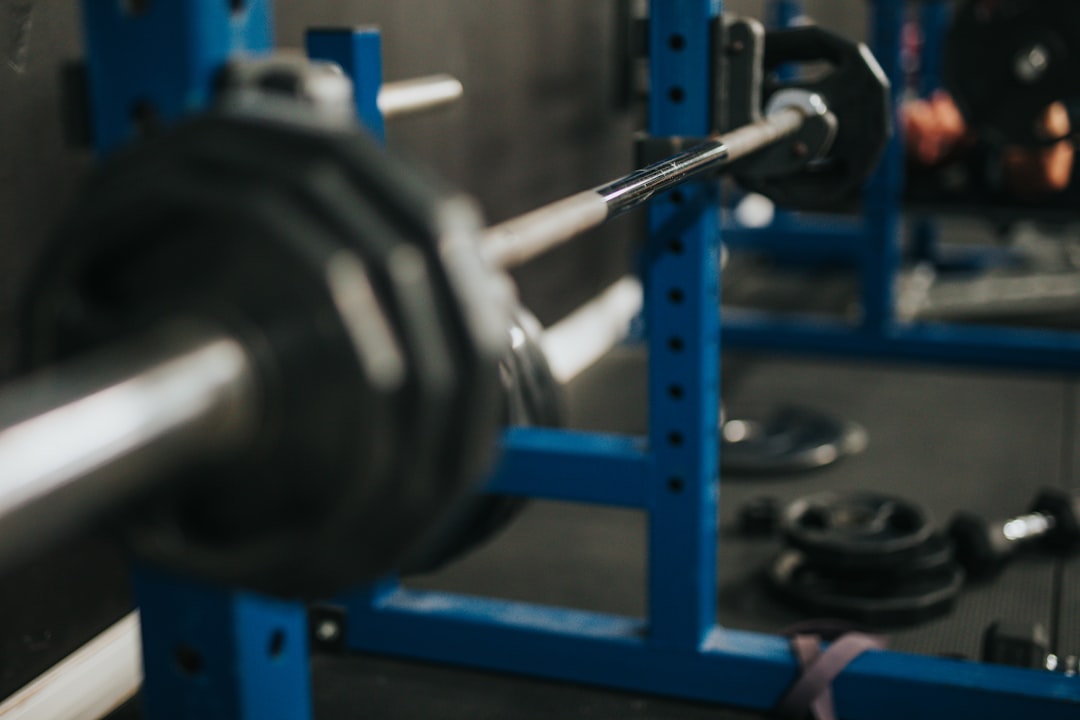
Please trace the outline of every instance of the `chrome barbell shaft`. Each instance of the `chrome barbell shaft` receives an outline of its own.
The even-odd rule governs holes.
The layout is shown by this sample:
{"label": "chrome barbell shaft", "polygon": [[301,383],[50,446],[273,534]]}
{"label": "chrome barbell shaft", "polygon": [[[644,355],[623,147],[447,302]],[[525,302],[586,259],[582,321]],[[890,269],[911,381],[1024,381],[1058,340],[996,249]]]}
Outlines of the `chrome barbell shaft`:
{"label": "chrome barbell shaft", "polygon": [[211,330],[174,326],[122,346],[39,373],[4,389],[0,399],[0,569],[92,525],[116,509],[155,490],[155,482],[182,464],[242,448],[258,424],[258,389],[249,355],[239,341]]}
{"label": "chrome barbell shaft", "polygon": [[434,75],[384,84],[379,93],[377,102],[379,109],[387,120],[441,108],[453,104],[462,98],[464,91],[462,83],[455,77],[445,74]]}
{"label": "chrome barbell shaft", "polygon": [[707,171],[719,170],[794,135],[802,128],[807,116],[806,111],[793,107],[786,107],[767,118],[714,138],[694,148],[597,188],[574,195],[492,227],[485,232],[482,241],[482,252],[493,265],[508,269],[519,266],[614,218],[643,204],[657,195],[673,188]]}

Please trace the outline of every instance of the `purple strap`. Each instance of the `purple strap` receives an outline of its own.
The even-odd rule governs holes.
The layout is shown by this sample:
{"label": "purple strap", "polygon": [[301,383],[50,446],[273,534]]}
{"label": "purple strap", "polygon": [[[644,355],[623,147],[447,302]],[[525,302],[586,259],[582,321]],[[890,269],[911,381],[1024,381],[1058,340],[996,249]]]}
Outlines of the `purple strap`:
{"label": "purple strap", "polygon": [[797,635],[792,638],[792,649],[802,669],[800,676],[775,708],[776,716],[785,720],[805,720],[809,713],[817,720],[836,720],[832,691],[832,683],[852,661],[868,650],[879,650],[885,647],[884,638],[858,633],[849,633],[837,639],[822,653],[819,635]]}

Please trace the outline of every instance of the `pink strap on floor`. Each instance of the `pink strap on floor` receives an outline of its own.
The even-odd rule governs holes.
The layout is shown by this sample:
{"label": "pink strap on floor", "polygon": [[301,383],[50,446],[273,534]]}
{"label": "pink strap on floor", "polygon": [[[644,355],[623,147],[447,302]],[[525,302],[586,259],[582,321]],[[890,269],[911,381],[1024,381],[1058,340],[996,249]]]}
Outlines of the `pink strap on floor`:
{"label": "pink strap on floor", "polygon": [[820,637],[813,635],[797,635],[792,638],[792,649],[802,670],[800,676],[774,709],[776,716],[785,720],[805,720],[810,713],[817,720],[836,720],[832,691],[832,683],[851,662],[868,650],[879,650],[885,647],[884,638],[858,633],[849,633],[842,636],[821,653]]}

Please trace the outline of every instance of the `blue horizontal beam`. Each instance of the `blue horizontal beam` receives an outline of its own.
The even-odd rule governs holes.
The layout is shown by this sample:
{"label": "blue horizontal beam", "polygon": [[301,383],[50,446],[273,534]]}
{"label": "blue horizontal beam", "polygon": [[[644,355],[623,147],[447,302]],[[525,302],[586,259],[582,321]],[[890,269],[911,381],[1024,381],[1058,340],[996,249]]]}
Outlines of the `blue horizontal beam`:
{"label": "blue horizontal beam", "polygon": [[808,221],[808,225],[793,225],[785,228],[786,222],[774,228],[753,229],[736,226],[724,227],[723,242],[731,250],[811,257],[859,257],[867,251],[869,244],[865,230],[860,224],[848,221]]}
{"label": "blue horizontal beam", "polygon": [[[373,611],[350,613],[347,642],[352,649],[409,658],[696,700],[761,711],[772,709],[796,677],[796,666],[785,638],[716,628],[697,652],[650,646],[647,629],[642,620],[557,608],[436,593],[401,590],[384,598]],[[1080,712],[1080,681],[1060,675],[949,659],[873,651],[858,658],[833,684],[838,715],[849,720],[950,720],[958,716],[988,718],[1038,717],[1042,720],[1075,720]]]}
{"label": "blue horizontal beam", "polygon": [[517,428],[507,432],[504,437],[503,455],[496,472],[486,489],[490,493],[572,502],[644,509],[651,505],[650,460],[645,441],[639,438],[549,429]]}
{"label": "blue horizontal beam", "polygon": [[958,365],[1014,370],[1075,372],[1080,368],[1080,333],[987,326],[929,323],[895,327],[880,333],[835,321],[828,321],[745,311],[727,311],[722,330],[725,349],[748,350],[858,358],[876,360]]}

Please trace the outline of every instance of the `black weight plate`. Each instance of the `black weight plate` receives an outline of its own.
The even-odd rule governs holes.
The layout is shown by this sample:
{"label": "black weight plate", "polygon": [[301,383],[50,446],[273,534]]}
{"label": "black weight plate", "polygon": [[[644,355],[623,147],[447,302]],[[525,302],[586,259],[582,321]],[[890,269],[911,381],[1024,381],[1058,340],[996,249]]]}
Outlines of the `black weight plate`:
{"label": "black weight plate", "polygon": [[721,462],[724,473],[755,475],[786,474],[820,469],[831,465],[843,458],[863,451],[867,443],[867,433],[861,425],[836,419],[816,411],[795,406],[780,406],[762,419],[743,418],[724,421],[721,437]]}
{"label": "black weight plate", "polygon": [[860,588],[862,593],[871,594],[886,591],[894,585],[904,585],[915,575],[931,572],[940,572],[956,565],[956,556],[953,545],[941,532],[935,532],[916,554],[906,560],[900,565],[887,565],[880,567],[860,569],[842,568],[814,565],[815,569],[830,576],[845,587]]}
{"label": "black weight plate", "polygon": [[[410,412],[402,428],[402,446],[409,448],[399,454],[405,469],[398,486],[399,492],[424,508],[434,495],[449,504],[446,495],[431,492],[432,475],[441,477],[441,485],[457,488],[470,484],[480,475],[474,468],[485,465],[457,432],[462,428],[475,435],[486,414],[483,387],[497,382],[491,377],[485,378],[482,369],[488,354],[469,334],[469,323],[485,322],[472,317],[468,321],[460,316],[471,313],[456,297],[443,261],[449,249],[437,234],[448,230],[443,227],[471,216],[470,207],[436,212],[419,207],[424,199],[415,186],[402,194],[411,204],[412,215],[393,203],[402,197],[380,199],[378,208],[369,207],[363,201],[372,180],[363,175],[365,158],[343,151],[337,156],[350,161],[350,179],[357,186],[334,190],[333,197],[345,197],[347,202],[328,205],[324,202],[331,179],[314,168],[309,174],[297,173],[305,157],[279,153],[260,163],[264,171],[275,174],[283,183],[292,170],[294,190],[316,205],[315,210],[329,221],[345,224],[383,288],[389,288],[391,307],[398,308],[398,327],[414,329],[412,347],[424,343],[448,349],[437,354],[431,348],[416,355],[423,360],[422,370],[437,369],[440,353],[450,352],[443,367],[455,373],[454,404],[437,408],[429,406]],[[489,295],[482,288],[501,285],[501,280],[482,276],[482,271],[466,267],[471,274],[469,283],[461,282],[474,296]],[[405,244],[422,249],[419,259],[429,261],[418,290],[407,285],[417,280],[415,268],[410,269]],[[433,401],[438,398],[429,379],[411,395]],[[457,249],[458,275],[469,260],[462,251],[474,254],[472,244]],[[481,449],[483,458],[490,457],[495,437],[490,434]],[[435,292],[436,302],[417,309],[417,302],[430,292]],[[402,521],[401,529],[410,533],[416,524]],[[458,228],[454,232],[460,239],[468,228]],[[394,281],[395,273],[401,274],[405,282]],[[413,183],[411,175],[397,179]],[[400,502],[396,504],[397,512],[405,512]],[[497,299],[486,304],[501,307]],[[401,315],[411,307],[417,311]],[[243,144],[241,137],[230,141]],[[385,165],[380,155],[375,161]],[[379,183],[383,192],[387,183]]]}
{"label": "black weight plate", "polygon": [[[389,512],[427,514],[430,510],[407,508],[411,502],[426,505],[435,493],[431,484],[454,484],[454,476],[444,476],[445,458],[442,454],[453,418],[453,401],[459,385],[452,349],[444,330],[435,285],[438,272],[423,253],[412,250],[417,241],[399,231],[386,220],[383,209],[374,205],[350,182],[348,168],[328,166],[326,154],[334,151],[321,138],[300,136],[284,139],[280,128],[264,123],[222,120],[214,124],[212,132],[202,132],[195,142],[178,148],[185,156],[219,172],[231,167],[244,167],[256,183],[258,178],[287,190],[308,208],[309,213],[341,236],[343,245],[357,252],[389,313],[390,322],[408,359],[407,382],[397,400],[401,412],[394,454],[397,467],[391,496],[368,493],[353,498],[354,503],[379,502]],[[414,526],[402,517],[400,527],[403,532]]]}
{"label": "black weight plate", "polygon": [[[411,250],[414,240],[400,234],[382,218],[382,212],[351,186],[341,167],[327,166],[327,147],[319,143],[288,142],[277,128],[246,122],[218,122],[213,133],[203,133],[195,147],[184,147],[186,157],[220,173],[229,167],[243,167],[250,176],[249,182],[269,182],[290,192],[320,222],[333,229],[366,268],[387,311],[391,325],[407,360],[406,382],[396,399],[399,415],[396,436],[386,449],[393,448],[394,478],[382,487],[359,482],[332,496],[329,515],[307,542],[321,547],[322,562],[335,561],[343,563],[338,572],[345,574],[352,558],[365,556],[357,547],[371,547],[384,556],[382,566],[385,571],[427,528],[447,511],[463,483],[451,474],[444,474],[442,451],[452,420],[452,400],[458,390],[454,364],[441,324],[434,288],[434,274],[422,253]],[[351,435],[346,425],[336,430],[343,440]],[[327,268],[330,281],[336,268]]]}
{"label": "black weight plate", "polygon": [[[404,404],[397,385],[382,413],[366,402],[365,389],[351,386],[364,372],[381,367],[377,355],[395,346],[393,333],[375,343],[358,331],[380,317],[386,324],[403,315],[390,309],[384,281],[376,282],[384,307],[356,305],[359,290],[375,296],[360,253],[369,237],[404,247],[438,238],[403,236],[387,223],[342,224],[340,213],[318,211],[318,206],[360,208],[365,198],[350,180],[363,171],[367,186],[378,186],[382,196],[408,195],[413,207],[428,197],[428,219],[442,217],[445,196],[415,180],[406,192],[395,193],[395,177],[382,177],[391,160],[354,133],[333,133],[301,124],[205,118],[164,139],[125,154],[96,179],[38,284],[39,300],[29,322],[37,361],[46,362],[106,340],[175,310],[169,291],[188,299],[208,296],[239,334],[255,331],[254,347],[271,346],[288,358],[283,369],[275,356],[265,376],[282,378],[275,401],[276,441],[257,471],[235,469],[206,477],[215,479],[212,499],[187,504],[214,511],[230,522],[209,523],[200,515],[196,536],[215,526],[213,537],[192,536],[182,517],[163,523],[147,546],[155,557],[208,578],[240,583],[266,592],[321,594],[389,570],[410,544],[443,515],[471,477],[429,469],[414,476],[423,487],[384,478],[381,459],[407,457],[410,451],[392,430],[415,428],[415,418],[400,418]],[[89,254],[115,262],[113,278],[135,264],[144,249],[161,245],[175,255],[171,266],[155,251],[153,272],[132,272],[146,296],[125,295],[124,282],[104,283],[105,312],[94,312],[96,298],[79,297],[78,276],[102,270],[79,265]],[[474,443],[454,451],[479,465],[493,452],[498,405],[481,390],[472,406]],[[433,464],[453,442],[448,431],[453,413],[444,402],[442,430],[430,434]],[[262,163],[250,154],[274,156],[298,145],[300,164],[291,167]],[[480,335],[471,351],[495,368],[497,343]],[[222,152],[221,137],[234,141],[249,134],[267,142],[240,144],[249,154]],[[446,309],[431,302],[415,317],[440,327]],[[337,365],[326,367],[308,358],[331,340]],[[380,201],[366,206],[376,220],[387,206],[402,214],[400,205]],[[444,282],[419,275],[417,290],[428,291]],[[199,149],[210,134],[216,147],[205,155]],[[49,330],[59,316],[69,318],[51,338]],[[470,292],[489,298],[478,281]],[[417,253],[420,268],[432,253]],[[334,286],[334,278],[350,277],[344,286]],[[487,384],[497,388],[497,377],[491,371]],[[478,436],[489,425],[486,444]],[[301,292],[314,282],[310,298]],[[125,315],[138,307],[138,319]],[[295,183],[280,176],[295,173]]]}
{"label": "black weight plate", "polygon": [[554,376],[543,348],[543,327],[537,318],[523,307],[519,307],[514,314],[511,329],[511,353],[514,359],[505,361],[504,365],[515,365],[517,381],[515,385],[520,396],[520,411],[509,415],[509,424],[520,426],[561,427],[565,419],[565,400],[560,383]]}
{"label": "black weight plate", "polygon": [[[393,267],[404,272],[401,242],[421,251],[429,279],[422,282],[423,291],[433,293],[435,312],[414,313],[411,324],[418,338],[437,339],[448,348],[453,385],[451,406],[444,410],[421,410],[405,423],[412,463],[435,463],[443,486],[461,488],[476,483],[491,464],[497,430],[498,380],[494,370],[504,342],[499,330],[510,304],[506,277],[483,266],[476,251],[479,219],[470,201],[442,192],[434,192],[423,173],[388,160],[381,151],[338,136],[327,138],[336,164],[346,172],[349,188],[328,187],[332,178],[319,174],[318,168],[294,182],[294,190],[314,202],[327,195],[346,198],[344,203],[318,204],[317,211],[331,220],[362,230],[352,235],[374,269]],[[430,475],[423,469],[421,485],[402,483],[401,492],[425,504],[431,500]],[[275,164],[281,182],[289,166],[289,158],[278,158]],[[425,365],[436,367],[436,354],[421,353]],[[400,304],[415,303],[415,292],[399,295]],[[378,232],[370,232],[375,216],[383,228]],[[434,443],[436,450],[428,452],[427,443]]]}
{"label": "black weight plate", "polygon": [[779,556],[768,571],[768,582],[784,600],[808,614],[841,617],[874,626],[891,626],[918,623],[948,613],[964,583],[964,571],[954,564],[926,572],[909,574],[906,578],[892,582],[861,581],[850,576],[822,570],[813,565],[804,554],[797,551],[786,551]]}
{"label": "black weight plate", "polygon": [[[562,425],[564,414],[561,387],[553,375],[541,345],[542,328],[538,320],[524,308],[518,308],[508,328],[509,348],[500,365],[499,371],[505,393],[504,420],[508,426],[558,427]],[[403,564],[402,574],[411,575],[432,573],[463,557],[492,539],[512,522],[528,504],[523,498],[495,495],[477,494],[469,497]]]}
{"label": "black weight plate", "polygon": [[[404,246],[391,243],[390,238],[401,238],[403,244],[419,250],[429,276],[421,282],[423,292],[433,292],[434,306],[412,314],[415,337],[431,341],[440,336],[449,351],[450,368],[455,378],[449,406],[436,410],[429,407],[418,411],[406,421],[401,456],[415,471],[406,475],[419,480],[398,485],[404,499],[416,505],[417,521],[431,522],[427,507],[436,502],[449,514],[453,497],[441,489],[461,490],[482,478],[494,451],[498,405],[492,392],[499,387],[495,368],[498,348],[505,346],[496,319],[505,316],[507,284],[503,276],[482,266],[476,253],[477,217],[471,204],[444,194],[435,202],[419,174],[386,162],[381,152],[338,140],[332,151],[347,172],[350,187],[344,196],[356,198],[343,204],[319,207],[320,213],[362,229],[353,236],[373,269],[392,268],[403,272]],[[363,198],[368,210],[390,226],[371,233],[372,219],[356,217],[366,211],[359,199]],[[398,294],[397,307],[417,303],[416,291]],[[312,175],[298,187],[327,185],[328,178]],[[402,532],[415,534],[416,522],[401,522]],[[434,366],[434,353],[419,353],[426,366]],[[407,512],[399,502],[397,513]]]}
{"label": "black weight plate", "polygon": [[940,570],[956,563],[955,548],[952,542],[943,533],[935,532],[927,542],[915,555],[912,559],[899,568],[900,573],[920,573]]}
{"label": "black weight plate", "polygon": [[[491,468],[496,450],[502,394],[497,366],[506,346],[505,328],[512,301],[511,285],[504,275],[485,264],[477,253],[481,221],[473,203],[462,196],[444,195],[444,202],[430,204],[425,174],[396,162],[380,167],[379,175],[357,173],[352,177],[362,193],[383,209],[385,216],[405,235],[416,239],[416,247],[424,253],[436,275],[433,288],[436,292],[442,329],[447,333],[459,381],[442,450],[443,464],[441,471],[455,487],[477,488]],[[361,169],[368,160],[362,157],[350,158],[357,148],[342,144],[339,150],[347,164]]]}
{"label": "black weight plate", "polygon": [[864,492],[842,493],[825,492],[795,500],[784,510],[781,523],[782,533],[790,546],[803,552],[821,567],[876,570],[886,567],[898,567],[912,561],[924,548],[934,534],[931,517],[923,508],[896,497]]}
{"label": "black weight plate", "polygon": [[[435,290],[437,273],[426,255],[416,249],[417,241],[395,226],[386,209],[371,202],[360,189],[353,186],[348,168],[331,170],[311,147],[282,147],[270,154],[264,150],[273,133],[272,127],[263,132],[237,124],[219,138],[214,146],[204,148],[207,163],[219,158],[242,157],[254,173],[274,178],[311,205],[312,213],[340,230],[372,275],[379,295],[389,308],[394,330],[408,357],[408,382],[399,400],[403,413],[397,442],[394,498],[383,498],[387,513],[401,514],[401,531],[415,531],[418,526],[407,519],[411,515],[424,515],[432,498],[450,499],[437,486],[456,486],[457,476],[446,472],[444,450],[455,416],[454,402],[460,387],[455,350],[447,334],[441,304],[447,301]],[[264,159],[253,158],[261,148]],[[398,542],[410,542],[403,534]]]}
{"label": "black weight plate", "polygon": [[[171,502],[169,513],[145,512],[158,523],[139,522],[134,535],[137,549],[175,569],[268,592],[298,594],[315,587],[340,586],[346,579],[376,572],[390,559],[363,550],[338,567],[312,551],[310,536],[324,525],[328,498],[340,498],[350,482],[386,486],[385,468],[376,444],[389,441],[381,425],[393,419],[395,385],[364,377],[351,336],[358,327],[345,327],[331,309],[335,300],[326,282],[328,266],[341,251],[334,239],[277,191],[225,173],[193,173],[188,163],[161,154],[151,159],[143,157],[105,177],[84,198],[61,242],[60,262],[52,266],[39,290],[30,330],[36,359],[46,362],[170,316],[209,317],[231,329],[253,349],[263,377],[287,377],[290,381],[268,389],[264,444],[243,460],[243,470],[233,465],[192,471],[189,492]],[[346,444],[335,441],[344,426],[372,437]],[[394,346],[390,332],[372,342]],[[374,303],[366,307],[373,318],[382,313]],[[373,516],[372,534],[379,535],[379,516]],[[351,280],[365,277],[361,266]]]}
{"label": "black weight plate", "polygon": [[[889,81],[869,49],[816,26],[771,31],[766,35],[764,66],[766,74],[763,96],[764,108],[774,94],[787,89],[800,89],[819,94],[838,121],[838,131],[831,149],[824,159],[810,163],[803,172],[784,177],[763,177],[755,173],[753,159],[737,171],[736,178],[744,187],[767,196],[784,208],[814,211],[847,211],[857,206],[867,179],[876,167],[892,133],[893,127]],[[781,79],[778,73],[785,65],[820,62],[829,66],[821,76],[790,80]]]}
{"label": "black weight plate", "polygon": [[[969,0],[957,9],[947,43],[945,66],[945,84],[967,121],[985,139],[996,144],[1043,145],[1048,139],[1036,133],[1039,119],[1050,104],[1080,97],[1080,3],[1068,0]],[[1047,62],[1041,76],[1024,78],[1017,68],[1023,57],[1035,48]]]}

